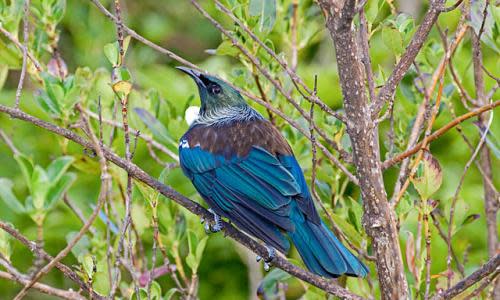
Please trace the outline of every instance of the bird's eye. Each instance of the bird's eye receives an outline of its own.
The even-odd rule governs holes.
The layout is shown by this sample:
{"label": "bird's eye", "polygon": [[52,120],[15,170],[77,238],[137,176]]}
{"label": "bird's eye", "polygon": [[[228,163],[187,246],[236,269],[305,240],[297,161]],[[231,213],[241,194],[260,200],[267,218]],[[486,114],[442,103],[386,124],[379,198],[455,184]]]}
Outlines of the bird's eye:
{"label": "bird's eye", "polygon": [[220,86],[216,84],[214,84],[210,86],[210,90],[212,94],[220,94],[221,92],[222,91]]}

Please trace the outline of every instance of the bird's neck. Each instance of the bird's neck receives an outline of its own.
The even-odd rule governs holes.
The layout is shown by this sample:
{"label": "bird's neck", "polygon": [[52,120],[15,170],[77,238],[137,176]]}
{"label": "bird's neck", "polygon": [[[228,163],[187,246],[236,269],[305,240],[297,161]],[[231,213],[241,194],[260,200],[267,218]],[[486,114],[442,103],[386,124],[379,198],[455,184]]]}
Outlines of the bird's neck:
{"label": "bird's neck", "polygon": [[199,114],[199,117],[193,122],[192,126],[199,125],[212,126],[225,125],[234,122],[243,121],[260,120],[264,119],[262,115],[246,104],[241,106],[226,106],[204,110],[202,109]]}

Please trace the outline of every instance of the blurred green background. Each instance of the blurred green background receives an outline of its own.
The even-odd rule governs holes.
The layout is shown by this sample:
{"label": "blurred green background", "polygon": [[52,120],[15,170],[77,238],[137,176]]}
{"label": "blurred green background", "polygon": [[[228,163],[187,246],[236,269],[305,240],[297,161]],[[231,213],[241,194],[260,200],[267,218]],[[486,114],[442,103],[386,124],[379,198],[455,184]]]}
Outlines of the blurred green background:
{"label": "blurred green background", "polygon": [[[217,49],[222,41],[221,34],[186,1],[144,1],[122,1],[124,20],[127,25],[151,41],[174,52],[207,70],[235,82],[240,86],[258,93],[255,85],[249,79],[248,66],[232,55],[211,55],[209,49]],[[191,80],[172,68],[180,64],[132,39],[125,63],[132,75],[134,87],[130,100],[131,126],[148,134],[148,129],[132,109],[140,107],[157,112],[155,116],[164,124],[173,140],[177,141],[188,126],[184,120],[184,111],[190,105],[199,105],[195,87]],[[116,40],[115,26],[89,0],[68,0],[64,16],[58,27],[60,31],[59,50],[71,73],[88,66],[93,82],[85,104],[95,111],[97,97],[101,97],[104,109],[111,112],[113,95],[109,85],[111,66],[104,55],[103,46]],[[265,274],[250,255],[221,234],[210,236],[199,270],[199,298],[204,299],[244,299],[255,296],[249,277],[259,278]],[[341,109],[341,96],[333,47],[329,34],[323,27],[323,15],[311,1],[300,1],[299,40],[304,42],[299,54],[298,72],[310,84],[317,73],[318,77],[319,96],[334,109]],[[461,224],[468,216],[478,214],[478,219],[463,226],[454,238],[453,245],[459,257],[467,256],[466,273],[470,273],[487,259],[486,223],[484,215],[482,179],[473,165],[466,177],[457,205],[456,224]],[[432,152],[443,168],[443,185],[434,198],[440,200],[440,208],[446,215],[464,166],[472,153],[453,129],[431,145]],[[45,166],[62,154],[60,138],[44,130],[0,114],[0,128],[10,135],[18,148],[41,166]],[[67,194],[86,215],[90,215],[99,191],[99,178],[81,147],[69,143],[68,153],[77,158],[72,170],[78,178]],[[62,201],[50,213],[44,225],[45,250],[53,255],[65,246],[68,234],[79,230],[81,223]],[[409,126],[422,98],[413,87],[414,71],[406,77],[396,95],[395,116],[396,120],[397,150],[404,147]],[[372,63],[378,84],[388,75],[399,54],[383,35],[383,30],[376,30],[370,42]],[[265,36],[278,51],[289,57],[289,9],[291,1],[279,0],[275,27]],[[133,193],[134,210],[133,217],[149,258],[152,241],[151,211],[136,187]],[[359,225],[361,215],[348,216],[350,206],[360,207],[359,192],[352,184],[348,184],[342,197],[333,204],[334,211],[365,240],[366,236]],[[0,176],[14,181],[14,190],[19,199],[24,199],[28,194],[21,172],[5,142],[0,144]],[[290,141],[309,181],[311,164],[310,143],[280,119],[279,126]],[[455,54],[453,61],[464,85],[474,97],[470,39],[466,38]],[[424,73],[431,73],[444,52],[437,30],[433,29],[431,35],[418,59]],[[318,176],[321,196],[328,205],[345,178],[325,162]],[[400,236],[404,251],[409,232],[416,232],[416,210],[413,204],[418,195],[411,187],[401,211]],[[460,103],[457,89],[446,74],[447,95],[435,125],[436,129],[453,119],[448,109],[453,106],[457,115],[466,112]],[[50,117],[37,103],[33,94],[41,86],[35,81],[27,78],[21,100],[21,109],[48,121]],[[33,240],[36,236],[36,227],[28,216],[15,214],[0,200],[0,218],[11,223]],[[432,227],[432,275],[446,270],[446,245]],[[163,168],[150,157],[145,143],[139,139],[134,162],[154,177],[158,177]],[[201,200],[177,167],[168,173],[166,183],[193,199]],[[15,69],[9,72],[4,86],[0,91],[0,104],[13,105],[20,71]],[[17,242],[13,242],[12,263],[24,273],[32,263],[32,257],[28,250]],[[401,1],[396,4],[400,9],[408,9],[415,17],[412,30],[401,39],[404,46],[425,11],[427,2],[415,7],[405,8],[409,1]],[[383,1],[368,1],[377,11],[372,23],[381,24],[392,18],[390,7]],[[303,125],[308,125],[281,97],[275,97],[270,84],[264,83],[274,105],[283,109]],[[497,51],[485,45],[483,58],[486,68],[498,75],[500,64]],[[42,281],[61,288],[76,287],[57,270],[52,270]],[[21,287],[17,284],[0,278],[0,299],[11,299]],[[460,15],[458,10],[439,17],[439,25],[453,33]],[[300,297],[305,289],[295,280],[289,280],[287,296],[291,299]],[[209,12],[229,28],[233,29],[233,24],[212,6],[211,0],[203,4]],[[364,296],[369,294],[366,282],[349,278],[349,286]],[[478,140],[478,129],[468,120],[462,127],[475,145]],[[187,225],[202,237],[202,227],[197,219],[186,213]],[[393,168],[386,172],[387,193],[392,191],[397,170]],[[380,137],[384,155],[388,151],[386,133],[390,125],[384,121]],[[325,115],[316,117],[328,134],[333,126]],[[492,156],[496,187],[500,181],[498,157]],[[165,292],[172,286],[172,281],[165,276],[158,280]],[[500,123],[494,119],[491,132],[499,141]],[[120,133],[112,145],[123,155],[122,138]],[[79,264],[74,255],[70,255],[62,261],[68,265]],[[51,299],[32,291],[26,299]],[[487,91],[494,86],[494,80],[485,76]],[[46,63],[51,55],[42,51],[39,59]],[[159,98],[149,97],[152,90],[159,92]],[[185,256],[187,247],[184,240],[180,250]],[[96,226],[103,230],[105,223],[98,219]],[[318,294],[311,292],[305,298],[314,299]],[[160,156],[166,162],[174,162],[170,157]],[[171,205],[163,198],[160,206]],[[103,1],[108,8],[112,1]],[[408,279],[412,283],[412,275],[408,272]],[[372,274],[372,278],[376,286],[376,276]],[[492,99],[498,99],[498,91]],[[99,243],[93,238],[90,243]],[[308,109],[308,103],[302,103]]]}

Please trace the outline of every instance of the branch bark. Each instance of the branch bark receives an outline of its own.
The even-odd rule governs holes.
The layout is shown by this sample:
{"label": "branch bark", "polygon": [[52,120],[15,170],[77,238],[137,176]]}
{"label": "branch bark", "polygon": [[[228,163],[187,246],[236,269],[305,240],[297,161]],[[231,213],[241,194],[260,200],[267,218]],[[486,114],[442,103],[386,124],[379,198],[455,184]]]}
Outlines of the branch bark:
{"label": "branch bark", "polygon": [[323,11],[326,20],[326,24],[335,45],[338,68],[344,101],[344,108],[348,119],[347,126],[347,131],[352,142],[354,163],[356,167],[362,195],[364,208],[363,224],[367,233],[371,237],[376,259],[376,265],[383,299],[406,299],[408,286],[405,278],[401,252],[395,218],[388,202],[383,181],[377,137],[377,131],[372,120],[364,84],[363,65],[358,53],[357,35],[352,25],[353,18],[356,13],[356,1],[350,0],[344,2],[323,0],[318,2]]}

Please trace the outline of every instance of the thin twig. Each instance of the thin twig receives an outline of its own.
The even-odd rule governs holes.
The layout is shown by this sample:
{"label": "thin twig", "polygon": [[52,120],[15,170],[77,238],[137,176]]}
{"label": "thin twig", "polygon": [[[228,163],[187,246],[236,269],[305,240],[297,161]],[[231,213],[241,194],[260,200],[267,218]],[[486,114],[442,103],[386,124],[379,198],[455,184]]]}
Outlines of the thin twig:
{"label": "thin twig", "polygon": [[[37,249],[37,246],[35,242],[29,240],[23,235],[18,231],[6,223],[0,220],[0,228],[27,247],[31,252],[37,255],[40,254],[44,259],[50,261],[54,258],[48,254],[42,249]],[[91,294],[92,299],[103,300],[106,299],[93,291],[91,286],[81,280],[79,276],[75,272],[65,265],[59,262],[54,266],[57,268],[64,274],[64,276],[70,279],[76,283],[85,291]]]}
{"label": "thin twig", "polygon": [[[36,282],[32,287],[45,294],[58,297],[62,299],[73,300],[85,300],[86,298],[80,295],[76,292],[69,290],[64,290],[55,288],[48,285]],[[28,284],[30,280],[28,276],[25,275],[21,277],[10,274],[6,272],[0,271],[0,278],[9,279],[7,280],[15,281],[23,285]]]}
{"label": "thin twig", "polygon": [[[440,224],[437,216],[436,209],[431,212],[431,216],[434,225],[438,231],[439,236],[442,238],[445,243],[447,243],[447,235],[443,229]],[[465,272],[463,264],[459,261],[458,257],[455,252],[453,248],[451,248],[451,252],[453,260],[455,263],[462,277],[465,277]]]}
{"label": "thin twig", "polygon": [[491,258],[487,262],[474,272],[470,275],[459,282],[452,287],[436,295],[432,298],[433,300],[444,299],[451,299],[456,296],[460,294],[473,285],[477,283],[489,275],[494,273],[498,273],[500,266],[500,254],[497,254]]}
{"label": "thin twig", "polygon": [[[500,105],[500,100],[499,100],[486,105],[462,115],[451,121],[444,126],[437,130],[435,132],[428,136],[427,141],[429,143],[435,140],[453,128],[466,120],[481,114],[485,112],[493,109]],[[398,163],[416,153],[422,148],[422,141],[410,149],[390,159],[383,162],[382,168],[386,169]]]}
{"label": "thin twig", "polygon": [[22,50],[23,54],[21,72],[16,92],[15,107],[18,110],[20,103],[20,99],[23,86],[26,74],[27,64],[28,49],[29,27],[29,14],[30,0],[24,0],[23,33],[23,48]]}
{"label": "thin twig", "polygon": [[[15,37],[3,27],[0,22],[0,32],[19,48],[22,53],[24,53],[26,48],[18,41],[16,37]],[[36,58],[28,51],[26,51],[27,55],[27,56],[33,63],[38,72],[41,72],[43,68]]]}

